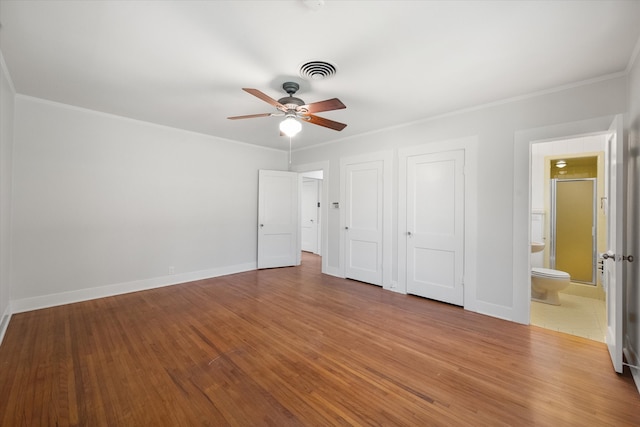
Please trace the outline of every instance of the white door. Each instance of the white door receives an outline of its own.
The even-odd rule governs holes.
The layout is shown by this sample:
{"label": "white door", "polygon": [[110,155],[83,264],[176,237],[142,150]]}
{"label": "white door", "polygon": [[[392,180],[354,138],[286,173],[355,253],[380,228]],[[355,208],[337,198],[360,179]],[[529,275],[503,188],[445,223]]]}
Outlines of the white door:
{"label": "white door", "polygon": [[624,235],[623,231],[624,223],[624,154],[622,120],[622,116],[617,116],[610,128],[611,133],[607,141],[608,147],[606,195],[607,207],[607,252],[602,254],[604,278],[603,283],[606,294],[607,318],[607,328],[605,338],[615,371],[622,374],[623,368],[623,337],[622,330],[624,267],[625,257],[623,257],[624,243]]}
{"label": "white door", "polygon": [[319,186],[319,180],[308,178],[304,178],[302,186],[301,221],[302,250],[315,253],[318,253],[318,228],[319,220],[318,216],[319,208],[319,194],[318,190]]}
{"label": "white door", "polygon": [[259,175],[258,230],[258,268],[268,268],[300,265],[299,214],[299,199],[298,195],[299,189],[299,175],[293,172],[260,170]]}
{"label": "white door", "polygon": [[463,283],[464,261],[464,150],[457,150],[407,157],[407,205],[406,209],[407,221],[407,261],[406,272],[408,293],[457,305],[463,305],[464,300]]}
{"label": "white door", "polygon": [[345,172],[345,256],[345,277],[377,285],[382,287],[383,195],[383,180],[384,162],[382,160],[361,163],[347,164]]}

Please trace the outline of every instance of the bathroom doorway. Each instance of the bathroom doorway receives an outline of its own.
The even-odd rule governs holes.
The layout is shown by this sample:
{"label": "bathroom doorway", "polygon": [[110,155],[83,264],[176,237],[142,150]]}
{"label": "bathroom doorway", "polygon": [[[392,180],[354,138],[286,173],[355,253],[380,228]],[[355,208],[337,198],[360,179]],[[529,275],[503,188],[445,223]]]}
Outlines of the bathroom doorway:
{"label": "bathroom doorway", "polygon": [[549,268],[567,272],[571,277],[571,285],[560,292],[560,306],[531,301],[530,322],[534,325],[604,342],[606,330],[606,298],[603,288],[598,253],[606,251],[606,220],[603,207],[605,166],[606,135],[602,134],[532,144],[531,162],[532,172],[531,180],[532,208],[531,224],[532,240],[544,243],[544,251],[531,256],[531,267]]}

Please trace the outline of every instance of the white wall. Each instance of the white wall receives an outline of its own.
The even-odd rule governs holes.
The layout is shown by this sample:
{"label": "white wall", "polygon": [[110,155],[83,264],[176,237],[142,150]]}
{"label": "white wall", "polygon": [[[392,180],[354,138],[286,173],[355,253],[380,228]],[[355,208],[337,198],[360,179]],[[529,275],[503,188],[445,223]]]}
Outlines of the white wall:
{"label": "white wall", "polygon": [[23,310],[251,269],[256,267],[257,240],[256,236],[258,168],[287,170],[286,153],[114,116],[19,95],[16,99],[13,177],[14,236],[12,297],[15,312]]}
{"label": "white wall", "polygon": [[[629,353],[627,357],[631,364],[640,365],[640,230],[640,98],[640,53],[636,58],[635,63],[630,72],[629,77],[628,95],[629,103],[628,109],[629,149],[628,175],[627,224],[627,254],[632,254],[635,258],[634,263],[626,263],[627,285],[625,299],[627,303],[624,322],[625,326],[626,346]],[[633,370],[636,383],[640,391],[640,369]]]}
{"label": "white wall", "polygon": [[[479,140],[478,177],[478,239],[480,247],[477,263],[477,285],[476,298],[485,313],[522,322],[528,324],[528,299],[527,284],[514,281],[514,205],[519,194],[514,192],[514,182],[517,178],[525,180],[524,208],[525,222],[521,226],[524,235],[528,236],[529,219],[528,208],[529,149],[515,153],[515,134],[520,130],[548,126],[620,113],[626,110],[626,78],[618,77],[540,95],[484,107],[351,138],[318,147],[296,151],[294,158],[300,164],[323,160],[330,161],[329,202],[340,200],[339,164],[342,157],[391,149],[395,150],[393,213],[393,239],[397,242],[397,191],[398,187],[397,166],[397,150],[401,148],[476,135]],[[329,213],[328,223],[329,231],[328,263],[332,271],[340,271],[342,261],[339,255],[339,210],[331,209]],[[394,246],[392,280],[398,279],[397,247]],[[525,271],[528,267],[528,238],[517,248],[524,252]]]}
{"label": "white wall", "polygon": [[10,313],[10,275],[11,253],[11,218],[12,202],[11,198],[12,160],[14,108],[15,93],[1,53],[0,54],[0,343],[8,324]]}

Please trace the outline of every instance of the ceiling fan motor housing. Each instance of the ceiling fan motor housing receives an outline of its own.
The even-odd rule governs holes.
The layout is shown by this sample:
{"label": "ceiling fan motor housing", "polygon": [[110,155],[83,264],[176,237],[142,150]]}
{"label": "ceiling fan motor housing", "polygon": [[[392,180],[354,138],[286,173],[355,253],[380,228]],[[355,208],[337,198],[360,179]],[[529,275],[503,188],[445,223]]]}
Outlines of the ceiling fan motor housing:
{"label": "ceiling fan motor housing", "polygon": [[278,102],[286,107],[290,110],[296,110],[296,108],[306,104],[302,99],[293,96],[299,89],[299,84],[292,82],[285,82],[282,86],[285,91],[290,95],[279,99]]}
{"label": "ceiling fan motor housing", "polygon": [[286,97],[284,97],[278,100],[279,103],[285,106],[290,109],[292,108],[295,109],[295,108],[300,106],[305,105],[304,101],[299,98],[290,96]]}

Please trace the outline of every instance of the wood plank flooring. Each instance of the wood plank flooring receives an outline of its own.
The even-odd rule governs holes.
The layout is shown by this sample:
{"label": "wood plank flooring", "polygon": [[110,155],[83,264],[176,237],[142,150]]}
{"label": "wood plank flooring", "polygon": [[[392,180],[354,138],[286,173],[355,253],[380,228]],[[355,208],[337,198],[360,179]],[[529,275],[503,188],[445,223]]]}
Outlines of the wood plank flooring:
{"label": "wood plank flooring", "polygon": [[417,297],[392,293],[371,285],[320,275],[319,258],[305,253],[303,266],[250,272],[14,315],[0,349],[0,426],[328,426],[337,425],[444,426],[528,426],[640,426],[640,396],[629,374],[615,375],[604,344],[535,327],[515,324]]}

